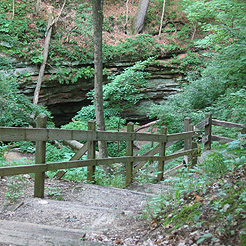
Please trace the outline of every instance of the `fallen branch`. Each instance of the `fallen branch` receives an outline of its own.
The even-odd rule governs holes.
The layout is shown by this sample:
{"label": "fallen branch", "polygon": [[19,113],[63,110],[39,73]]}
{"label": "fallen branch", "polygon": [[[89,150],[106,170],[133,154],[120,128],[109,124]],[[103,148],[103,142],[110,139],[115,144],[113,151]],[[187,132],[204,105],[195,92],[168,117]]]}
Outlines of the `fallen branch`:
{"label": "fallen branch", "polygon": [[63,143],[68,146],[73,150],[77,150],[76,151],[82,148],[83,146],[84,145],[79,142],[75,140],[64,140]]}
{"label": "fallen branch", "polygon": [[153,121],[153,122],[148,123],[139,127],[136,129],[135,128],[135,132],[137,132],[141,130],[149,127],[157,123],[157,121]]}

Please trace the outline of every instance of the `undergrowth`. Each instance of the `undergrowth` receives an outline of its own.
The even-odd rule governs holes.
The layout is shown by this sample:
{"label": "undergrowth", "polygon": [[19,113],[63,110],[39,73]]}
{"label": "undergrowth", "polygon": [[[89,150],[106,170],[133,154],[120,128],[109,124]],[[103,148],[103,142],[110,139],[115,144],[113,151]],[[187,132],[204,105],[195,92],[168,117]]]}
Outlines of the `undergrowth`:
{"label": "undergrowth", "polygon": [[183,231],[185,237],[191,239],[193,235],[197,234],[196,243],[200,245],[212,245],[218,243],[215,245],[245,245],[246,229],[246,183],[245,179],[246,171],[246,139],[240,139],[219,147],[212,151],[203,162],[192,168],[183,168],[176,177],[163,181],[172,186],[172,189],[159,195],[149,202],[145,209],[144,216],[154,221],[160,229],[163,235],[174,235],[179,232]]}

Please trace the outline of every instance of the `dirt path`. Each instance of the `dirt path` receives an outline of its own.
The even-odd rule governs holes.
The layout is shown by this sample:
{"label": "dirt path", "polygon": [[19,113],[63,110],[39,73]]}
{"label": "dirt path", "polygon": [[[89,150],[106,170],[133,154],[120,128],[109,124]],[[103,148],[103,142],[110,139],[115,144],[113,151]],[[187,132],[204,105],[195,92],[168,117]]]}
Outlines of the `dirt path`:
{"label": "dirt path", "polygon": [[[100,242],[104,245],[136,245],[139,240],[139,245],[144,245],[140,236],[145,234],[145,229],[146,221],[140,218],[142,211],[154,193],[165,192],[168,187],[164,187],[162,184],[134,185],[131,187],[133,190],[105,187],[83,183],[77,183],[63,180],[47,179],[46,184],[45,199],[33,198],[33,179],[27,175],[18,182],[22,182],[22,189],[18,191],[20,195],[17,199],[6,199],[7,192],[14,192],[10,190],[10,179],[6,178],[0,180],[1,187],[0,192],[0,224],[1,228],[0,237],[0,245],[99,245],[91,243]],[[64,234],[64,240],[60,237]],[[82,238],[87,241],[81,241]]]}

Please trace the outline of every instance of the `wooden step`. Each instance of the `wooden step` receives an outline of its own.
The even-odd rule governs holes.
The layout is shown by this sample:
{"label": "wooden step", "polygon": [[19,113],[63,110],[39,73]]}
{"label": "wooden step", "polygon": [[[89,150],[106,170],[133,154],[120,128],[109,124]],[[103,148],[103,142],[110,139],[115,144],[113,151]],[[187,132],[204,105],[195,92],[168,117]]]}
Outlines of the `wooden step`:
{"label": "wooden step", "polygon": [[43,225],[24,222],[12,221],[4,220],[0,220],[0,246],[10,245],[12,246],[16,245],[20,246],[24,245],[33,246],[66,246],[74,245],[85,246],[90,246],[107,245],[105,244],[88,241],[84,241],[85,233],[83,230],[75,229],[64,228],[47,225]]}

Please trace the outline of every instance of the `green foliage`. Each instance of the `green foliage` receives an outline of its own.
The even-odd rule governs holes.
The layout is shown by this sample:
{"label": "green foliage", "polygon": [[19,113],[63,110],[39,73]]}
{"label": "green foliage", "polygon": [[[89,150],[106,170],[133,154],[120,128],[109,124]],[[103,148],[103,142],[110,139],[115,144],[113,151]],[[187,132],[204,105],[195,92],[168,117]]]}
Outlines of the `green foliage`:
{"label": "green foliage", "polygon": [[113,173],[105,173],[99,165],[96,169],[95,178],[96,184],[104,186],[112,186],[118,188],[124,188],[125,186],[125,174],[124,176],[121,172],[120,174],[122,168],[116,165],[115,164],[113,168]]}
{"label": "green foliage", "polygon": [[66,172],[64,176],[64,179],[67,179],[73,181],[81,182],[87,179],[87,168],[85,167],[80,167],[82,168],[77,168],[69,169],[65,170]]}
{"label": "green foliage", "polygon": [[[81,61],[82,63],[85,62],[91,62],[93,58],[93,47],[91,42],[88,42],[88,47],[83,47],[83,48],[75,44],[69,46],[65,46],[64,43],[59,40],[55,39],[52,39],[50,44],[49,53],[49,58],[51,62],[57,66],[59,66],[64,63],[64,61],[72,62],[76,62]],[[72,44],[72,40],[70,40],[71,42]]]}
{"label": "green foliage", "polygon": [[204,67],[204,62],[202,59],[201,55],[197,53],[189,51],[188,50],[184,57],[181,58],[177,55],[173,55],[173,57],[167,62],[162,64],[165,65],[163,66],[170,67],[170,66],[174,67],[173,71],[184,74],[184,75],[188,76],[188,74],[191,76],[189,73],[199,73],[202,68],[203,65]]}
{"label": "green foliage", "polygon": [[129,37],[124,40],[125,41],[122,40],[114,46],[110,46],[106,44],[105,44],[103,48],[103,54],[105,58],[105,59],[109,60],[110,59],[119,59],[127,57],[132,57],[140,59],[145,59],[149,57],[153,57],[161,53],[161,45],[155,41],[155,40],[151,35],[147,34],[140,34],[138,35],[133,37]]}
{"label": "green foliage", "polygon": [[[209,44],[212,49],[216,49],[217,53],[205,53],[203,58],[208,60],[205,68],[205,64],[195,55],[190,56],[190,60],[185,58],[185,62],[173,58],[172,63],[176,63],[178,71],[185,72],[184,68],[189,67],[193,62],[196,66],[200,64],[204,67],[194,67],[197,69],[188,73],[186,79],[189,85],[184,88],[184,92],[169,98],[165,104],[161,105],[154,105],[149,111],[150,117],[156,117],[169,127],[169,131],[180,131],[183,118],[187,116],[191,117],[195,119],[194,124],[201,116],[201,110],[214,111],[216,116],[226,120],[230,120],[243,123],[244,115],[244,101],[245,94],[244,89],[240,90],[246,80],[244,71],[246,66],[245,61],[245,15],[243,15],[245,8],[240,2],[231,0],[225,1],[216,0],[208,1],[191,1],[187,0],[183,1],[189,20],[195,23],[202,28],[207,29],[209,27],[214,27],[208,31],[213,34],[207,36],[204,40],[209,40]],[[237,10],[240,15],[234,15]],[[234,88],[227,91],[228,87]],[[198,69],[202,74],[197,73]],[[214,22],[210,22],[214,19]]]}
{"label": "green foliage", "polygon": [[226,120],[230,119],[230,121],[235,122],[239,122],[243,124],[246,124],[246,88],[245,90],[244,88],[236,91],[233,89],[228,89],[225,94],[225,95],[220,96],[216,102],[211,109],[213,110],[213,114],[219,119],[222,120]]}
{"label": "green foliage", "polygon": [[[246,208],[246,196],[244,172],[245,168],[245,157],[246,152],[245,145],[245,139],[240,139],[223,146],[207,157],[197,166],[192,169],[183,168],[180,172],[178,177],[163,181],[168,184],[172,183],[172,189],[168,192],[159,195],[149,202],[145,210],[145,216],[153,218],[163,224],[163,228],[169,228],[162,232],[167,233],[176,228],[185,228],[190,229],[188,225],[192,224],[193,230],[200,230],[200,228],[207,228],[207,234],[202,234],[198,241],[200,243],[204,242],[208,243],[222,237],[225,241],[229,238],[239,234],[240,229],[243,236],[245,224],[244,220]],[[239,161],[240,158],[244,160]]]}
{"label": "green foliage", "polygon": [[215,151],[214,153],[210,153],[208,156],[208,158],[205,163],[206,164],[201,165],[201,167],[200,167],[203,173],[204,173],[213,179],[219,178],[220,177],[226,174],[230,168],[230,165],[226,160],[223,154],[219,152]]}
{"label": "green foliage", "polygon": [[114,22],[116,22],[113,16],[108,16],[110,17],[104,17],[103,24],[103,31],[106,31],[110,33],[113,32],[115,24],[117,24]]}
{"label": "green foliage", "polygon": [[62,148],[60,148],[57,146],[50,144],[52,143],[47,143],[46,146],[46,161],[49,162],[67,161],[69,161],[73,155],[75,153],[65,146],[62,146]]}
{"label": "green foliage", "polygon": [[159,123],[162,123],[167,126],[169,134],[170,133],[179,132],[183,131],[184,127],[184,118],[187,117],[191,117],[192,119],[193,124],[195,124],[201,121],[204,117],[204,113],[200,110],[196,110],[190,105],[188,93],[185,92],[171,96],[168,99],[163,105],[154,105],[150,108],[147,110],[149,117],[154,118],[158,117],[157,118],[159,119]]}
{"label": "green foliage", "polygon": [[158,169],[157,162],[151,163],[153,162],[147,162],[140,170],[139,169],[135,178],[134,178],[137,182],[142,183],[156,183],[156,178],[158,173]]}
{"label": "green foliage", "polygon": [[31,6],[32,4],[28,1],[15,2],[15,13],[18,13],[18,17],[13,19],[11,18],[12,12],[12,2],[10,5],[9,1],[1,1],[0,12],[0,40],[1,38],[0,47],[0,51],[9,54],[13,56],[24,57],[27,55],[23,50],[23,46],[29,44],[27,43],[32,43],[35,33],[30,27],[31,22],[32,24],[32,19],[26,17],[26,14],[31,12]]}
{"label": "green foliage", "polygon": [[76,7],[77,14],[75,18],[76,26],[73,31],[73,34],[78,35],[85,35],[89,38],[87,39],[90,40],[93,38],[93,28],[92,19],[92,15],[91,10],[92,12],[92,7],[89,3],[85,2],[78,5]]}
{"label": "green foliage", "polygon": [[183,0],[185,11],[187,14],[187,18],[192,22],[197,24],[201,28],[205,30],[208,34],[204,40],[199,41],[199,45],[205,46],[216,45],[215,47],[218,48],[234,42],[245,32],[245,19],[246,21],[245,12],[245,4],[243,1],[231,0],[218,0],[204,1],[206,0],[199,1]]}
{"label": "green foliage", "polygon": [[15,200],[19,198],[23,193],[23,190],[21,189],[20,188],[19,182],[20,176],[15,176],[17,177],[12,177],[11,180],[6,186],[8,190],[4,195],[6,195],[4,196],[10,200]]}
{"label": "green foliage", "polygon": [[244,70],[246,66],[245,59],[245,52],[246,16],[245,14],[246,10],[245,5],[242,1],[232,0],[220,1],[222,0],[200,1],[195,1],[185,0],[186,11],[188,18],[191,21],[195,22],[208,33],[205,38],[197,41],[197,46],[204,48],[205,47],[217,52],[218,53],[210,54],[210,59],[208,64],[208,68],[204,70],[202,78],[216,81],[216,86],[222,82],[228,86],[244,86],[245,76]]}
{"label": "green foliage", "polygon": [[127,155],[126,154],[126,141],[120,141],[118,142],[108,142],[108,152],[109,156],[114,157],[118,157]]}
{"label": "green foliage", "polygon": [[57,80],[62,84],[76,83],[79,79],[86,79],[93,78],[94,74],[94,69],[89,66],[88,67],[76,68],[69,70],[66,68],[60,68],[60,70],[59,71],[55,73],[55,75],[50,77],[50,80]]}
{"label": "green foliage", "polygon": [[34,122],[31,116],[34,112],[36,116],[41,113],[45,113],[50,118],[50,113],[43,107],[33,105],[28,98],[24,95],[19,93],[18,89],[17,78],[12,76],[6,77],[1,75],[0,80],[0,126],[25,126],[34,125]]}
{"label": "green foliage", "polygon": [[113,107],[119,112],[126,108],[129,108],[145,96],[140,91],[141,88],[147,84],[147,79],[150,74],[144,71],[145,67],[150,64],[153,60],[153,58],[150,58],[145,61],[141,62],[137,62],[134,66],[126,68],[122,74],[118,75],[114,75],[109,78],[112,82],[106,84],[103,88],[103,93],[104,99],[108,107]]}
{"label": "green foliage", "polygon": [[31,142],[24,141],[24,142],[22,141],[20,142],[15,142],[13,143],[13,147],[19,147],[19,152],[24,153],[29,153],[34,154],[35,152],[35,143]]}
{"label": "green foliage", "polygon": [[[114,75],[109,78],[112,81],[103,86],[104,106],[104,111],[106,126],[107,129],[120,129],[126,121],[120,118],[120,113],[125,109],[131,108],[134,105],[141,99],[145,96],[141,92],[142,86],[146,85],[147,81],[146,79],[149,75],[149,73],[145,72],[144,68],[154,60],[151,58],[142,62],[138,62],[133,66],[125,69],[124,72],[119,75]],[[81,122],[87,122],[91,119],[95,119],[95,112],[94,105],[90,105],[82,108],[73,119],[75,125],[84,125],[85,127],[85,123],[78,123]],[[91,99],[93,103],[94,90],[88,93],[88,99]],[[73,125],[71,122],[69,126]]]}
{"label": "green foliage", "polygon": [[[87,122],[92,119],[95,119],[95,110],[94,105],[91,105],[83,107],[81,109],[73,119],[73,122],[71,122],[70,121],[69,126],[76,129],[82,129],[87,130]],[[120,113],[113,108],[105,108],[104,112],[106,129],[115,130],[117,130],[123,127],[123,126],[126,121],[118,116],[118,113]]]}

